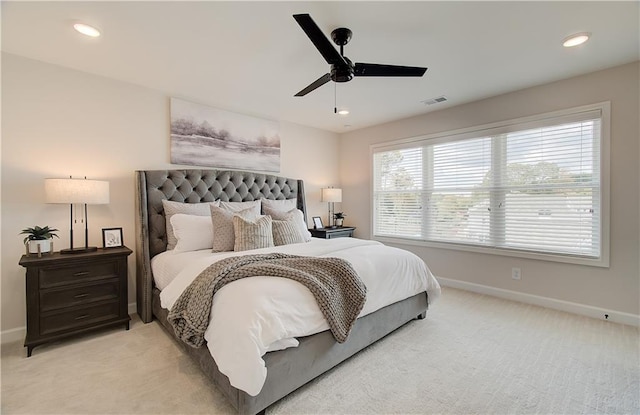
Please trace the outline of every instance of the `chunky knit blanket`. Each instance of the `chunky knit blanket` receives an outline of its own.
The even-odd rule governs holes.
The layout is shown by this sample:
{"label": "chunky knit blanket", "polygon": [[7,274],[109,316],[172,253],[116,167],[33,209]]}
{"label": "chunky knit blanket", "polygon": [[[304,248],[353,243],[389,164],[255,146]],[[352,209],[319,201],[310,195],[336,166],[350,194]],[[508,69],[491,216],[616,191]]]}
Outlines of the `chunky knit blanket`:
{"label": "chunky knit blanket", "polygon": [[273,276],[287,278],[300,282],[308,288],[314,296],[337,342],[344,343],[366,300],[366,288],[349,262],[338,258],[323,258],[296,256],[278,253],[271,253],[227,258],[209,266],[198,276],[180,296],[169,313],[168,318],[177,336],[192,347],[201,347],[204,343],[204,333],[207,328],[214,294],[225,285],[238,279],[256,276]]}

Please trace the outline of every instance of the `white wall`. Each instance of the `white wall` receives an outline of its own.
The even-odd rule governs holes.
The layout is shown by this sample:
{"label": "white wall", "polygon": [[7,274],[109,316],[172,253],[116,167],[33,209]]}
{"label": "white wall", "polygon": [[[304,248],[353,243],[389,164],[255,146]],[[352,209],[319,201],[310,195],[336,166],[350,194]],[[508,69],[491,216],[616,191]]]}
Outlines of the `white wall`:
{"label": "white wall", "polygon": [[[326,222],[326,203],[320,202],[320,188],[330,185],[342,186],[344,202],[335,208],[348,213],[346,224],[357,226],[356,237],[370,238],[370,187],[369,146],[375,143],[457,129],[602,101],[611,101],[611,267],[606,269],[440,249],[403,246],[424,258],[436,275],[455,280],[633,314],[640,315],[640,234],[639,125],[639,64],[636,63],[512,93],[338,136],[331,133],[289,123],[281,123],[282,142],[281,175],[305,179],[309,216],[322,216]],[[55,249],[68,247],[68,206],[44,204],[43,179],[49,177],[84,176],[111,181],[111,200],[109,205],[89,206],[90,244],[100,246],[102,227],[123,227],[125,244],[134,249],[134,169],[184,168],[169,164],[169,91],[158,91],[2,53],[2,108],[0,266],[1,329],[3,333],[21,333],[25,324],[24,271],[17,263],[23,252],[21,228],[36,225],[51,225],[61,230]],[[129,259],[129,298],[132,303],[135,297],[134,258]],[[523,281],[511,281],[510,274],[513,266],[522,268]],[[78,233],[75,241],[82,241],[82,234]]]}
{"label": "white wall", "polygon": [[[69,207],[65,205],[44,204],[43,183],[44,178],[83,177],[110,181],[110,204],[89,206],[90,245],[101,246],[101,227],[123,227],[125,245],[135,249],[134,170],[174,168],[186,168],[169,164],[169,92],[151,90],[134,85],[2,53],[2,73],[1,234],[1,329],[3,333],[20,333],[26,323],[24,269],[17,264],[24,251],[20,229],[36,225],[48,225],[60,229],[60,240],[55,240],[55,250],[69,247]],[[320,187],[339,184],[337,153],[339,140],[336,134],[288,123],[281,123],[281,175],[304,179],[309,217],[326,215],[326,203],[320,203]],[[129,257],[129,302],[135,302],[135,253]],[[83,233],[81,229],[73,239],[76,246],[83,244]]]}
{"label": "white wall", "polygon": [[[356,131],[341,136],[340,152],[349,156],[342,158],[340,164],[343,192],[343,209],[349,216],[349,224],[357,226],[356,237],[370,238],[371,208],[370,145],[377,143],[453,130],[605,101],[611,101],[611,260],[609,269],[441,249],[402,245],[423,258],[437,276],[459,281],[506,290],[635,315],[640,314],[640,283],[638,255],[640,249],[639,208],[639,101],[639,66],[638,62],[606,70],[523,90],[403,120]],[[511,267],[521,267],[522,281],[511,280]]]}

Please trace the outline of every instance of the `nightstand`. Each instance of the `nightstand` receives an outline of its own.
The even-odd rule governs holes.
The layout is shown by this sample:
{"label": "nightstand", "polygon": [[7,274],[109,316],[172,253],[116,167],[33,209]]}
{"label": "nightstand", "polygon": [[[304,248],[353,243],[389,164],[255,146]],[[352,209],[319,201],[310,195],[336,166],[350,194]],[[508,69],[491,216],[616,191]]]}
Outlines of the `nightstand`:
{"label": "nightstand", "polygon": [[336,227],[332,228],[328,228],[310,229],[309,230],[313,237],[328,239],[343,237],[352,237],[355,229],[355,227]]}
{"label": "nightstand", "polygon": [[26,268],[27,332],[24,345],[27,349],[27,356],[31,356],[33,348],[39,345],[96,329],[122,325],[129,329],[127,285],[128,274],[127,267],[127,257],[133,252],[126,247],[100,249],[94,252],[75,254],[61,254],[57,252],[40,257],[23,255],[18,264]]}

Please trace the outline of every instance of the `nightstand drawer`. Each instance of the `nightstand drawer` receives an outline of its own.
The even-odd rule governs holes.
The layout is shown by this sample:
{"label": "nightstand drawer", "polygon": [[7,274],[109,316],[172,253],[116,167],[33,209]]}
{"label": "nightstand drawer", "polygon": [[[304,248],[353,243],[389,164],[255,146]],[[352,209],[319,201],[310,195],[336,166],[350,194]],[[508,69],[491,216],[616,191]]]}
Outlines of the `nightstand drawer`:
{"label": "nightstand drawer", "polygon": [[326,237],[329,239],[335,238],[346,237],[351,237],[353,233],[353,230],[342,230],[340,229],[335,231],[327,233]]}
{"label": "nightstand drawer", "polygon": [[309,230],[313,237],[320,238],[329,239],[345,237],[353,237],[353,234],[356,228],[354,227],[336,227],[332,228],[328,228],[310,229]]}
{"label": "nightstand drawer", "polygon": [[107,321],[119,318],[119,303],[116,301],[88,307],[84,307],[73,310],[62,312],[53,312],[41,315],[40,326],[40,335],[47,335],[67,330],[79,328],[83,326],[91,326],[103,321]]}
{"label": "nightstand drawer", "polygon": [[54,268],[41,268],[39,275],[39,282],[40,288],[47,288],[87,281],[111,278],[117,277],[117,262],[113,261],[107,262],[99,262],[89,263],[82,265]]}
{"label": "nightstand drawer", "polygon": [[114,300],[118,298],[119,292],[119,282],[116,278],[111,281],[92,285],[87,284],[72,288],[42,290],[40,293],[40,307],[41,312],[49,311],[65,307],[68,307],[100,301],[107,300]]}

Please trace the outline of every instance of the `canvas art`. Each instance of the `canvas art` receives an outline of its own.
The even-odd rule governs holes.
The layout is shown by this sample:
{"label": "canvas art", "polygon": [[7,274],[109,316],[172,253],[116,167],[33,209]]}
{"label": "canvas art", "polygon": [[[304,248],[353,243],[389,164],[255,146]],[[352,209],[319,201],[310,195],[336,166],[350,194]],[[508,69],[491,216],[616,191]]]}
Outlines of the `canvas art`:
{"label": "canvas art", "polygon": [[280,145],[279,126],[277,122],[225,111],[175,98],[171,98],[171,163],[183,165],[201,166],[221,168],[242,169],[270,172],[280,172]]}

